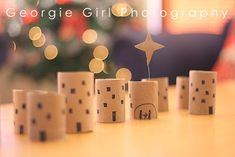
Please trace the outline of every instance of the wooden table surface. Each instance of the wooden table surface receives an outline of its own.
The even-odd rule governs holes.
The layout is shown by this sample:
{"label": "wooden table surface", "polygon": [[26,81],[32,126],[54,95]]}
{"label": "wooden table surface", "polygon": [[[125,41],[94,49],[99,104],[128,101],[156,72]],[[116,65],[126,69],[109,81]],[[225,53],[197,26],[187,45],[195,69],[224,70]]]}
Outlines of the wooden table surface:
{"label": "wooden table surface", "polygon": [[56,142],[40,143],[30,142],[26,136],[15,135],[13,131],[13,106],[10,104],[1,106],[1,134],[0,157],[49,157],[53,156],[58,157],[174,157],[191,157],[195,156],[200,157],[207,157],[211,156],[226,157],[235,157],[235,82],[225,82],[218,84],[217,90],[217,99],[216,114],[212,116],[205,116],[189,115],[187,111],[177,109],[175,105],[175,88],[171,87],[169,91],[170,103],[170,109],[168,113],[160,113],[158,119],[149,121],[130,121],[129,117],[125,123],[111,124],[96,124],[94,132],[90,133],[72,135],[68,135],[62,140]]}

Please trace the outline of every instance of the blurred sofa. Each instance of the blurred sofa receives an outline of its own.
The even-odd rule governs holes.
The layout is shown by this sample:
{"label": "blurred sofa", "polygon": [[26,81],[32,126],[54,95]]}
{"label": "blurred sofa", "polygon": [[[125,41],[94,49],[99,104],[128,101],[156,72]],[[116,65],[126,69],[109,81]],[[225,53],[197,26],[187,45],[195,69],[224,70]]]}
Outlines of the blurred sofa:
{"label": "blurred sofa", "polygon": [[[181,34],[175,35],[165,32],[153,37],[153,40],[161,44],[165,45],[165,47],[154,54],[152,60],[150,64],[151,73],[151,77],[161,77],[168,76],[170,84],[175,84],[175,77],[181,75],[186,76],[189,74],[189,70],[211,70],[216,61],[223,46],[225,39],[227,35],[229,26],[232,24],[230,20],[225,26],[221,34],[218,35],[214,34],[197,33],[191,34]],[[125,35],[117,35],[113,43],[112,52],[112,59],[116,64],[119,68],[124,67],[130,69],[132,73],[132,80],[139,80],[148,76],[145,55],[146,54],[134,48],[134,44],[135,45],[145,40],[146,33],[142,34],[134,32],[132,32]]]}

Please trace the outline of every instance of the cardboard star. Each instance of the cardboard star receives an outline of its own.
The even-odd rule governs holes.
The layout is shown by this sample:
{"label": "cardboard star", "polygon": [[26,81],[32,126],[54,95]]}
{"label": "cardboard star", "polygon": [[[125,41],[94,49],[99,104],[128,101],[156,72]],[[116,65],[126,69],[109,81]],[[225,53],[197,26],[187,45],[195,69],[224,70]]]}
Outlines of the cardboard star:
{"label": "cardboard star", "polygon": [[164,48],[164,45],[162,45],[153,41],[152,38],[151,34],[149,33],[148,33],[146,38],[145,41],[139,44],[135,45],[135,49],[136,48],[145,52],[147,60],[147,62],[148,66],[152,58],[154,52],[162,48]]}

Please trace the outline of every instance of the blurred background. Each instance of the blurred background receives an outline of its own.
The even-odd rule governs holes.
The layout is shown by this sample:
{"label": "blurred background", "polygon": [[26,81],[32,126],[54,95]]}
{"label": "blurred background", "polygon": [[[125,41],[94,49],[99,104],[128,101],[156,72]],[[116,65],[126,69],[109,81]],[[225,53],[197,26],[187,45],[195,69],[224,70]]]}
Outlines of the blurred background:
{"label": "blurred background", "polygon": [[[151,73],[151,77],[161,77],[166,76],[170,78],[170,84],[175,84],[175,76],[182,75],[187,76],[190,69],[207,70],[214,70],[218,72],[219,80],[223,81],[235,78],[235,24],[234,20],[235,10],[235,0],[176,0],[172,1],[156,0],[139,0],[138,2],[133,0],[104,0],[100,1],[92,0],[0,0],[0,83],[1,103],[6,103],[11,101],[11,89],[16,88],[43,89],[44,90],[56,90],[56,75],[57,71],[90,71],[95,73],[96,78],[124,77],[128,80],[138,80],[148,77],[146,63],[145,54],[134,48],[134,45],[144,41],[147,32],[151,32],[155,41],[166,46],[155,54],[150,64]],[[158,14],[152,14],[145,17],[141,16],[135,17],[130,17],[131,7],[139,11],[144,10],[150,11],[155,10]],[[16,16],[10,17],[6,15],[6,9],[13,8],[16,12],[22,10],[26,10],[24,18],[16,13]],[[88,18],[83,16],[83,8],[92,8],[93,16]],[[50,20],[46,10],[57,10],[56,19]],[[193,15],[192,11],[200,12],[200,9],[209,14],[202,18],[199,14]],[[35,14],[35,10],[39,13],[45,9],[44,17],[30,15],[30,13]],[[72,10],[72,17],[65,17],[64,10]],[[177,10],[178,14],[177,18],[173,19],[171,13],[173,10]],[[127,9],[126,14],[121,14],[120,11],[123,7]],[[163,10],[168,14],[163,17],[159,14]],[[101,16],[101,9],[106,10],[105,16]],[[108,8],[111,8],[111,16],[108,16]],[[222,11],[226,11],[227,15],[223,17]],[[95,16],[97,9],[99,15]]]}

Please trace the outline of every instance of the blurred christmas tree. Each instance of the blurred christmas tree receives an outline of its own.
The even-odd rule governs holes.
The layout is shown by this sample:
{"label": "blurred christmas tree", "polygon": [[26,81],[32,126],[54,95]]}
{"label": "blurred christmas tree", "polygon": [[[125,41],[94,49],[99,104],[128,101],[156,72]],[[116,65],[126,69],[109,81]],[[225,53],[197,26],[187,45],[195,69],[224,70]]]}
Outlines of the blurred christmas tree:
{"label": "blurred christmas tree", "polygon": [[[88,18],[83,15],[82,12],[84,8],[93,8],[87,3],[76,3],[71,0],[48,0],[43,1],[35,0],[25,0],[23,4],[19,4],[15,10],[26,9],[26,16],[22,18],[18,16],[13,18],[9,18],[6,23],[6,27],[9,34],[12,38],[13,44],[16,48],[16,53],[19,53],[22,59],[14,64],[15,73],[19,73],[29,75],[35,79],[40,80],[44,78],[49,78],[54,79],[58,71],[90,71],[97,73],[98,77],[113,77],[116,71],[115,66],[108,56],[109,54],[108,47],[112,34],[116,27],[128,19],[129,18],[118,18],[114,16],[108,17],[105,20],[103,16],[101,20],[94,16]],[[46,12],[53,10],[57,11],[54,19],[50,19],[50,15]],[[66,17],[64,11],[71,10],[73,15],[70,17]],[[36,18],[31,15],[36,13],[32,10],[37,10],[38,15]],[[41,10],[45,10],[42,18]],[[60,18],[60,9],[62,12]],[[98,3],[106,3],[101,1]]]}

